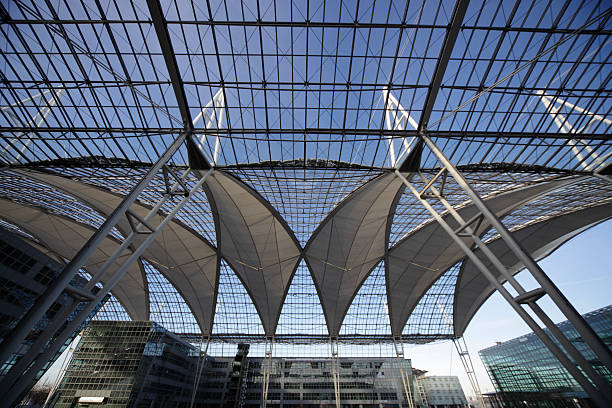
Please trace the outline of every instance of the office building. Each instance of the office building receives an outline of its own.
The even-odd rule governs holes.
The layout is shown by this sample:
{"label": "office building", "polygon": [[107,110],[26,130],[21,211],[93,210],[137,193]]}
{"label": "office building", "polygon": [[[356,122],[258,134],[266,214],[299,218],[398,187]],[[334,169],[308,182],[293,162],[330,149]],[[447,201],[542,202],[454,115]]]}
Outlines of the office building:
{"label": "office building", "polygon": [[[508,406],[541,405],[562,407],[577,404],[590,407],[592,403],[583,389],[543,344],[532,332],[514,339],[502,342],[480,351],[479,353],[497,393],[486,398],[492,402],[498,400]],[[600,337],[608,347],[612,349],[612,305],[585,314],[584,318]],[[557,327],[564,332],[584,357],[591,361],[595,369],[612,385],[612,374],[585,345],[583,340],[567,321],[558,323]]]}
{"label": "office building", "polygon": [[161,406],[187,406],[191,400],[197,362],[197,354],[195,348],[155,323],[150,322],[93,321],[85,329],[72,357],[56,396],[56,408],[67,408],[89,404],[99,404],[116,407]]}
{"label": "office building", "polygon": [[[399,407],[408,406],[401,378],[398,358],[360,358],[340,357],[338,361],[339,387],[339,398],[343,407]],[[272,358],[268,395],[268,406],[290,407],[309,406],[335,406],[335,388],[332,376],[333,371],[331,359],[303,358]],[[245,407],[260,407],[262,400],[262,379],[265,361],[262,357],[247,357],[246,380],[242,401]],[[214,358],[212,364],[217,367],[229,368],[231,360],[227,359]],[[402,360],[404,365],[401,369],[410,372],[410,360]],[[410,375],[411,387],[414,388],[413,377]],[[208,384],[202,384],[203,388]]]}
{"label": "office building", "polygon": [[[85,329],[58,390],[56,407],[67,408],[80,404],[96,402],[117,407],[133,407],[160,404],[167,406],[186,406],[193,396],[195,406],[218,407],[258,407],[262,405],[265,358],[248,356],[248,345],[241,344],[235,357],[206,357],[195,394],[194,388],[198,356],[195,348],[153,322],[92,321]],[[343,406],[359,407],[372,406],[399,407],[408,405],[400,374],[399,360],[395,358],[353,358],[343,357],[338,359],[339,395]],[[335,405],[335,387],[332,378],[332,361],[328,359],[286,358],[273,357],[270,361],[267,406],[313,406],[321,404]],[[403,360],[403,369],[408,374],[411,368],[409,360]],[[417,394],[416,402],[421,403]]]}

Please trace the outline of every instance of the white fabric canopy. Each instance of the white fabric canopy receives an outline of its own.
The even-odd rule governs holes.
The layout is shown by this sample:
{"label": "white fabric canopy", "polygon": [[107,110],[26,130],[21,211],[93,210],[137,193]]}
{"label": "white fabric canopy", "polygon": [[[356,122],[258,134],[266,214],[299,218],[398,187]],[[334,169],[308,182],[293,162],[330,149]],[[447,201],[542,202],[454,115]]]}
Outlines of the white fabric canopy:
{"label": "white fabric canopy", "polygon": [[[401,179],[389,173],[374,178],[350,194],[321,222],[304,249],[304,255],[318,292],[330,335],[338,337],[342,323],[354,297],[371,271],[381,260],[385,259],[388,304],[392,335],[399,336],[412,311],[429,288],[449,268],[465,256],[437,222],[431,221],[416,229],[387,251],[389,232],[396,205],[404,189]],[[213,172],[205,184],[217,228],[218,252],[207,240],[176,220],[168,224],[143,255],[174,285],[192,311],[204,334],[211,334],[214,317],[220,256],[224,257],[243,283],[260,316],[266,335],[274,334],[289,286],[302,255],[300,245],[286,223],[274,208],[256,192],[234,176],[217,170]],[[5,201],[2,208],[5,218],[31,232],[56,254],[70,260],[91,235],[93,229],[60,216],[52,215],[36,208]],[[57,188],[76,198],[107,217],[121,202],[122,197],[105,190],[71,179],[44,173],[18,171],[21,175]],[[575,181],[574,177],[543,182],[488,196],[484,201],[500,217],[541,196]],[[134,319],[148,318],[148,295],[146,282],[140,265],[132,267],[113,292]],[[455,311],[456,332],[462,332],[477,309],[490,293],[490,289],[472,277],[464,277],[466,286],[462,288]],[[88,266],[92,273],[117,247],[117,242],[109,237]],[[466,221],[477,213],[475,206],[468,204],[457,210]],[[132,231],[125,216],[116,227],[125,237]],[[143,218],[150,210],[137,202],[130,210]],[[476,233],[482,236],[490,227],[484,220]],[[452,227],[458,224],[448,213],[444,217]],[[161,215],[155,215],[150,223],[156,226],[161,220]],[[534,243],[540,253],[556,243],[545,246]],[[588,217],[582,217],[583,226],[594,222],[587,223]],[[137,237],[136,244],[147,236]],[[562,234],[565,241],[572,235]],[[571,231],[578,231],[580,227],[572,227]]]}
{"label": "white fabric canopy", "polygon": [[[205,238],[173,219],[159,234],[143,254],[172,284],[186,301],[204,334],[210,334],[212,330],[216,300],[216,294],[219,266],[215,248]],[[105,216],[109,216],[122,200],[122,197],[96,187],[58,176],[28,171],[19,174],[55,187],[77,198]],[[135,202],[129,209],[143,219],[150,210],[144,206]],[[122,234],[126,236],[132,231],[125,215],[117,225]],[[157,226],[162,220],[162,215],[155,215],[149,223]],[[135,244],[139,243],[146,238],[144,234],[136,237]]]}
{"label": "white fabric canopy", "polygon": [[[536,260],[540,260],[549,255],[565,242],[589,228],[607,219],[612,217],[612,204],[606,204],[566,214],[535,223],[514,231],[513,235],[530,254]],[[455,291],[453,318],[455,334],[459,336],[463,334],[469,322],[488,297],[495,291],[494,287],[470,260],[465,259],[459,273]],[[515,274],[523,270],[524,266],[502,240],[498,238],[488,245],[489,249],[501,260],[511,274]],[[480,256],[484,263],[500,282],[505,282],[501,275],[485,257]],[[481,252],[477,248],[476,253]]]}
{"label": "white fabric canopy", "polygon": [[[422,297],[435,281],[449,268],[463,258],[464,253],[436,221],[432,221],[412,232],[389,250],[386,259],[386,277],[388,290],[387,294],[392,333],[395,337],[400,335],[410,315]],[[539,183],[488,197],[485,201],[489,207],[497,216],[502,217],[511,211],[540,196],[574,181],[574,179],[565,179]],[[479,212],[472,203],[457,210],[464,220],[469,220]],[[491,226],[484,220],[477,231],[477,235],[483,235]],[[459,226],[449,213],[442,217],[454,228]],[[467,244],[472,246],[472,239],[464,238]]]}
{"label": "white fabric canopy", "polygon": [[252,299],[261,319],[266,335],[274,334],[288,288],[301,256],[301,249],[293,233],[275,209],[256,192],[236,178],[220,171],[215,171],[206,181],[206,187],[217,225],[217,240],[220,253],[240,278]]}
{"label": "white fabric canopy", "polygon": [[400,194],[404,188],[402,181],[391,172],[370,181],[346,197],[323,221],[311,237],[305,249],[305,258],[310,268],[313,279],[318,290],[330,335],[337,336],[345,316],[355,295],[373,268],[383,258],[388,242],[388,226]]}

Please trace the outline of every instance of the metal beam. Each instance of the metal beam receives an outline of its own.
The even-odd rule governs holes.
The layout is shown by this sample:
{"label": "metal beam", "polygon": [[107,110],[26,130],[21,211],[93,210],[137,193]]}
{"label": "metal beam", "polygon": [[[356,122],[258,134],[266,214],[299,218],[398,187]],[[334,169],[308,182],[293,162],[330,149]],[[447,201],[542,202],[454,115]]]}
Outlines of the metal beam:
{"label": "metal beam", "polygon": [[[225,137],[244,134],[246,140],[261,140],[254,135],[267,135],[266,140],[273,141],[287,140],[274,135],[291,135],[296,134],[305,135],[341,135],[357,137],[352,141],[378,140],[382,137],[407,138],[418,134],[417,130],[396,130],[361,128],[347,129],[318,127],[320,128],[246,128],[232,127],[234,128],[213,129],[198,128],[192,130],[193,135],[203,134],[218,135]],[[162,134],[177,134],[184,129],[176,127],[161,128],[109,127],[105,128],[95,127],[68,126],[62,127],[53,126],[31,127],[5,127],[0,127],[0,133],[7,134],[12,132],[37,133],[36,140],[46,140],[45,133],[93,133],[91,139],[98,140],[104,139],[104,134],[113,134],[113,138],[121,138],[123,133],[126,138],[131,138]],[[474,131],[459,131],[436,131],[435,138],[440,139],[462,139],[466,138],[479,139],[512,139],[531,138],[557,140],[571,140],[576,138],[576,134],[553,132],[542,132]],[[580,134],[580,139],[610,141],[610,134],[603,131],[597,133],[589,132]],[[74,140],[73,136],[62,138],[55,135],[47,139],[55,141],[64,141]],[[527,143],[520,143],[519,145],[527,145]]]}
{"label": "metal beam", "polygon": [[[459,336],[452,339],[453,342],[469,380],[472,388],[482,407],[486,407],[478,381],[467,345],[463,336]],[[454,332],[453,320],[447,313],[444,307],[436,300],[436,303],[441,312],[446,323],[451,331]]]}
{"label": "metal beam", "polygon": [[[356,92],[385,90],[389,88],[388,82],[372,82],[368,81],[350,82],[340,80],[334,81],[270,81],[261,81],[257,80],[247,81],[209,81],[192,79],[183,81],[183,85],[188,85],[214,87],[222,87],[229,89],[262,90],[295,91],[301,86],[304,91],[317,92],[321,91],[332,92],[334,87]],[[89,88],[134,87],[150,85],[170,85],[171,81],[161,78],[154,80],[128,80],[123,81],[118,78],[114,80],[51,79],[46,80],[21,78],[17,79],[2,78],[2,86],[15,90],[29,90],[34,86],[48,85],[55,88],[58,84],[64,89],[70,90],[85,86]],[[491,92],[527,94],[542,91],[556,95],[563,95],[570,97],[578,93],[591,93],[593,98],[604,97],[611,94],[612,90],[573,86],[559,87],[545,87],[529,86],[521,87],[508,84],[498,86]],[[465,84],[459,84],[449,85],[441,84],[440,88],[445,89],[472,91],[477,92],[483,88],[479,85]],[[429,88],[429,84],[422,84],[405,82],[401,84],[394,84],[390,89],[394,91],[410,89],[422,89]],[[261,53],[249,53],[248,56],[265,57],[275,57],[276,53],[265,52]],[[237,53],[222,52],[220,56],[246,57],[247,53]],[[24,54],[13,51],[4,51],[3,55],[12,57]],[[311,57],[326,58],[329,54],[321,53],[307,53]],[[354,53],[352,58],[366,58],[370,55]],[[48,54],[46,53],[33,51],[27,55],[37,56]],[[295,52],[293,57],[306,57],[306,53]],[[548,63],[563,63],[561,59],[549,59]],[[136,52],[130,55],[139,56],[149,56],[144,52]],[[505,60],[510,64],[519,60]],[[187,53],[174,53],[186,57]],[[435,60],[430,57],[423,60]],[[392,57],[382,57],[388,59]],[[318,89],[319,87],[328,89]]]}
{"label": "metal beam", "polygon": [[[97,283],[107,275],[110,275],[102,286],[96,291],[93,299],[84,305],[81,309],[77,309],[80,300],[68,305],[56,314],[31,347],[29,352],[21,358],[5,376],[0,383],[0,391],[11,405],[22,394],[26,387],[50,357],[58,351],[70,334],[74,333],[83,322],[123,276],[131,264],[137,260],[165,227],[202,186],[208,177],[214,170],[210,169],[190,190],[187,196],[174,205],[168,213],[143,242],[136,246],[132,254],[123,261],[118,269],[109,274],[110,269],[115,262],[121,259],[125,250],[133,244],[138,232],[134,231],[124,240],[122,244],[109,258],[95,275],[88,282],[82,289],[91,293]],[[148,222],[173,195],[167,193],[150,211],[143,220]],[[86,245],[79,251],[75,259],[80,258],[80,254],[87,253],[91,248]],[[44,353],[45,357],[37,355],[53,337],[53,340]],[[63,271],[61,276],[73,265],[72,261]],[[176,182],[171,190],[176,190],[181,183]],[[98,236],[102,230],[102,226],[92,237]],[[118,207],[113,214],[121,209],[125,200]],[[48,301],[51,299],[45,298],[38,301]],[[74,315],[73,320],[68,320],[70,315]],[[185,172],[184,177],[188,175],[190,170]]]}
{"label": "metal beam", "polygon": [[453,342],[469,380],[475,395],[483,408],[486,407],[478,381],[475,372],[471,357],[464,338],[462,335],[461,337],[453,339]]}
{"label": "metal beam", "polygon": [[491,211],[480,197],[446,157],[442,153],[429,137],[423,136],[425,142],[440,161],[487,219],[514,253],[527,268],[533,276],[577,330],[594,352],[608,368],[612,371],[612,353],[590,326],[586,322],[531,256],[525,250],[495,214]]}
{"label": "metal beam", "polygon": [[396,356],[401,379],[404,392],[407,402],[409,408],[414,408],[414,394],[412,390],[411,381],[412,373],[407,373],[405,367],[405,356],[403,344],[401,336],[399,337],[394,337],[393,339]]}
{"label": "metal beam", "polygon": [[206,363],[206,359],[210,342],[211,335],[206,336],[206,341],[205,345],[204,352],[202,352],[202,341],[205,337],[203,335],[199,347],[199,352],[198,359],[196,367],[196,371],[194,374],[194,384],[192,392],[192,396],[190,402],[189,408],[193,408],[199,387],[201,378],[202,372]]}
{"label": "metal beam", "polygon": [[[443,29],[448,27],[442,24],[430,24],[357,21],[353,22],[335,21],[313,21],[309,20],[295,21],[253,20],[248,21],[236,20],[194,20],[182,19],[180,20],[167,20],[167,24],[174,25],[215,26],[259,27],[296,28],[349,28],[408,29]],[[50,24],[61,25],[79,25],[118,24],[136,24],[147,25],[151,21],[136,19],[115,19],[111,18],[89,19],[76,19],[72,20],[64,19],[31,19],[16,18],[9,20],[12,25],[46,25]],[[466,25],[462,28],[469,30],[478,30],[535,33],[569,34],[574,30],[568,28],[550,27],[519,27]],[[612,30],[592,30],[583,30],[583,34],[592,35],[612,35]]]}
{"label": "metal beam", "polygon": [[337,336],[330,338],[330,343],[332,376],[334,387],[334,396],[335,404],[336,408],[341,408],[340,380],[339,369],[338,340]]}
{"label": "metal beam", "polygon": [[431,83],[426,98],[423,111],[420,118],[418,129],[420,131],[426,129],[443,78],[462,23],[470,0],[457,0],[449,25],[446,37],[439,56]]}
{"label": "metal beam", "polygon": [[269,385],[269,381],[272,368],[273,361],[272,360],[273,356],[274,336],[269,336],[265,338],[264,351],[263,373],[262,384],[262,394],[261,407],[266,408],[268,396]]}
{"label": "metal beam", "polygon": [[178,65],[168,30],[166,21],[159,0],[147,0],[148,7],[150,12],[153,25],[155,29],[166,66],[174,91],[185,130],[189,132],[193,131],[193,125],[185,92]]}
{"label": "metal beam", "polygon": [[[598,406],[609,406],[610,401],[608,395],[598,390],[595,386],[584,374],[568,356],[569,355],[576,361],[585,359],[571,344],[563,351],[524,308],[514,300],[514,296],[501,284],[472,249],[472,245],[467,243],[455,233],[454,229],[447,223],[433,206],[426,199],[421,198],[421,194],[407,179],[403,174],[396,170],[397,176],[401,178],[412,193],[423,205],[465,253],[510,305],[519,315],[564,367],[593,399]],[[445,200],[433,187],[432,192],[438,195],[438,198],[460,223],[464,222],[451,206],[447,207]],[[482,241],[474,233],[471,238],[486,255],[490,253]],[[501,261],[493,257],[489,260],[498,266],[499,272],[508,275]],[[534,312],[541,310],[535,302],[529,305]],[[556,325],[546,326],[554,334]],[[507,276],[508,281],[514,281],[513,276]],[[558,342],[563,338],[555,336]],[[588,369],[588,363],[581,367]],[[598,378],[599,374],[595,373],[594,378]],[[522,291],[522,287],[517,287],[518,291]],[[468,227],[468,232],[474,232]],[[537,314],[541,319],[542,313]]]}

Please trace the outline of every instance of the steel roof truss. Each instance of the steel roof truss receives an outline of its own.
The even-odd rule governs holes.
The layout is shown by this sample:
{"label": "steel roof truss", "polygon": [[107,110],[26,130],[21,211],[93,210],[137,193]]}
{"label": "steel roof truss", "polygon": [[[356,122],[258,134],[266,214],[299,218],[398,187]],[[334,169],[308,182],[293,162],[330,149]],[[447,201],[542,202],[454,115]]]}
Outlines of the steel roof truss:
{"label": "steel roof truss", "polygon": [[192,131],[193,125],[182,80],[180,75],[176,58],[174,51],[161,5],[158,0],[147,0],[148,7],[151,14],[152,21],[154,26],[171,81],[183,122],[183,125],[186,131]]}

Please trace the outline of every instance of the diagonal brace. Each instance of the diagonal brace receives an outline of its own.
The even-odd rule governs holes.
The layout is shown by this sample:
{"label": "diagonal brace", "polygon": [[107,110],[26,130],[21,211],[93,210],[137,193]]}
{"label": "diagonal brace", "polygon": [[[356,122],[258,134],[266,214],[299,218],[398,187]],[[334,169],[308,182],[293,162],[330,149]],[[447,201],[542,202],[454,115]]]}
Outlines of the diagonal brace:
{"label": "diagonal brace", "polygon": [[[593,382],[598,386],[599,391],[567,357],[565,353],[561,350],[522,307],[515,299],[496,279],[473,251],[426,200],[422,198],[420,192],[396,169],[396,173],[445,230],[494,286],[519,314],[564,366],[576,379],[590,395],[602,405],[607,404],[612,391],[610,386],[594,369],[592,365],[588,362],[535,302],[536,298],[528,299],[533,301],[526,303],[550,331],[557,340],[580,366]],[[509,282],[518,292],[520,296],[527,293],[478,236],[446,200],[439,193],[433,186],[430,188],[436,198],[442,202],[452,216],[461,224],[465,225],[464,229],[495,267]],[[442,163],[472,199],[483,216],[499,231],[504,226],[470,187],[460,174],[429,139],[424,135],[424,140]],[[546,281],[540,279],[541,283]],[[511,235],[506,229],[507,234]]]}

